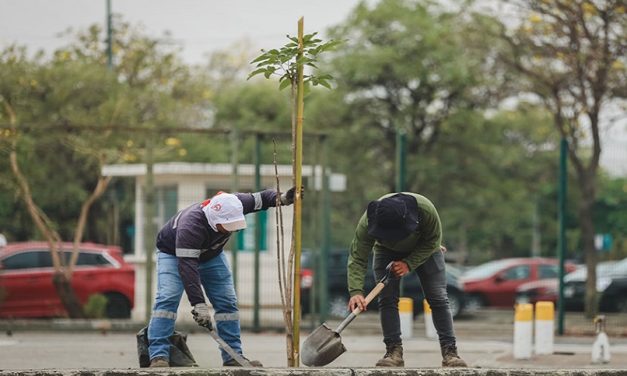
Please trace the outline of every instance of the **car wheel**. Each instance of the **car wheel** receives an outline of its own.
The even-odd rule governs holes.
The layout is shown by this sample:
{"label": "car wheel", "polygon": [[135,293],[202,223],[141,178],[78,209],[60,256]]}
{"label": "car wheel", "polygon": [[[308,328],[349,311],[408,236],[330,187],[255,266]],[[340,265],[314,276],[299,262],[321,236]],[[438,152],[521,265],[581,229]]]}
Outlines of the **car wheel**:
{"label": "car wheel", "polygon": [[465,306],[468,311],[475,311],[485,306],[485,301],[481,295],[475,294],[469,294],[466,300],[466,304]]}
{"label": "car wheel", "polygon": [[448,295],[449,305],[450,311],[453,318],[457,317],[460,314],[461,310],[461,303],[462,305],[461,299],[459,295],[455,293],[449,293]]}
{"label": "car wheel", "polygon": [[333,296],[329,301],[329,315],[332,317],[343,317],[347,315],[347,310],[348,300],[343,296]]}
{"label": "car wheel", "polygon": [[107,293],[105,295],[107,299],[107,303],[105,309],[107,318],[118,319],[130,318],[131,314],[131,306],[129,300],[124,296],[120,294],[116,293]]}

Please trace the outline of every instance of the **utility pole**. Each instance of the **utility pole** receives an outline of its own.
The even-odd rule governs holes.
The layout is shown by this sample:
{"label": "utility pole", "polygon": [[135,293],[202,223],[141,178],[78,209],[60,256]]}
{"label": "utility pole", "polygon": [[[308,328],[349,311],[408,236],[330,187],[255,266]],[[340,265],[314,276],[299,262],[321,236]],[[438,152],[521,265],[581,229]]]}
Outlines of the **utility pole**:
{"label": "utility pole", "polygon": [[106,14],[107,36],[107,66],[110,70],[113,68],[112,55],[112,23],[111,0],[106,0]]}

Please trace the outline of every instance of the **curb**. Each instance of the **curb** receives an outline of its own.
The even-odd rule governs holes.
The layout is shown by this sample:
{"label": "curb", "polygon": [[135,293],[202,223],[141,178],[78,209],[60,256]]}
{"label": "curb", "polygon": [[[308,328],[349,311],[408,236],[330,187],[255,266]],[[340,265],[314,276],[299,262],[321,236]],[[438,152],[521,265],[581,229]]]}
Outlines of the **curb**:
{"label": "curb", "polygon": [[476,369],[472,368],[456,369],[412,369],[402,368],[380,369],[356,368],[248,368],[227,369],[221,368],[209,369],[183,368],[179,369],[166,368],[162,369],[66,369],[20,370],[0,370],[0,376],[138,376],[161,375],[184,376],[211,376],[215,375],[240,376],[262,376],[266,375],[285,376],[301,376],[305,375],[322,376],[390,376],[396,375],[411,376],[557,376],[622,376],[627,375],[627,369],[615,369],[557,370],[522,369]]}

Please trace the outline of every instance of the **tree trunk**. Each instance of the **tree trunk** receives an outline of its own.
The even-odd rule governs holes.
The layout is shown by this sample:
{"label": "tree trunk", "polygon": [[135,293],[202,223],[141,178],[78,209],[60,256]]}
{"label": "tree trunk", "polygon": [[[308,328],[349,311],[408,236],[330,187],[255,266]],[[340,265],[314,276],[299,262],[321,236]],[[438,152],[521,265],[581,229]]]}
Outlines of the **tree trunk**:
{"label": "tree trunk", "polygon": [[84,313],[71,285],[71,274],[66,274],[65,269],[65,259],[63,256],[63,250],[59,250],[60,237],[56,230],[54,229],[50,220],[34,201],[28,180],[27,180],[20,167],[17,154],[17,144],[18,138],[16,130],[17,118],[15,113],[9,103],[4,102],[5,109],[9,115],[11,126],[15,134],[11,142],[11,147],[9,155],[9,160],[12,172],[18,185],[20,195],[35,225],[44,237],[49,245],[52,260],[55,273],[52,279],[58,295],[70,318],[84,318]]}
{"label": "tree trunk", "polygon": [[65,273],[61,272],[55,272],[53,276],[53,284],[62,303],[70,318],[85,318],[85,316],[81,305],[71,285],[71,279],[68,279]]}
{"label": "tree trunk", "polygon": [[[82,239],[87,222],[89,211],[95,201],[102,196],[111,180],[111,176],[105,177],[101,175],[98,179],[96,186],[87,199],[83,202],[76,227],[71,258],[66,267],[65,272],[67,280],[71,280],[73,271],[74,268],[78,259],[79,251],[79,246]],[[100,168],[103,164],[102,160],[99,166]]]}

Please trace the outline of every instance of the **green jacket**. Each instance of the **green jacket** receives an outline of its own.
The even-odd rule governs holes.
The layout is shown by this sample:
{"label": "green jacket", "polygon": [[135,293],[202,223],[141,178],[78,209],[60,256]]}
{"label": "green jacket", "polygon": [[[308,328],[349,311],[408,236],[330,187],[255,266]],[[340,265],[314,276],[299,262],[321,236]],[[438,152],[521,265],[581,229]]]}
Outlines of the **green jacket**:
{"label": "green jacket", "polygon": [[[368,234],[368,226],[367,211],[362,215],[357,226],[355,234],[350,247],[347,268],[348,288],[351,296],[363,293],[364,280],[367,270],[368,257],[371,251],[397,252],[405,255],[402,260],[406,262],[411,270],[415,269],[426,261],[432,254],[440,249],[442,237],[442,232],[440,219],[436,209],[430,200],[421,195],[408,192],[401,192],[415,197],[418,205],[419,215],[419,226],[417,231],[401,241],[391,243],[378,241]],[[396,194],[391,193],[383,196],[378,200]]]}

